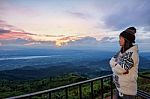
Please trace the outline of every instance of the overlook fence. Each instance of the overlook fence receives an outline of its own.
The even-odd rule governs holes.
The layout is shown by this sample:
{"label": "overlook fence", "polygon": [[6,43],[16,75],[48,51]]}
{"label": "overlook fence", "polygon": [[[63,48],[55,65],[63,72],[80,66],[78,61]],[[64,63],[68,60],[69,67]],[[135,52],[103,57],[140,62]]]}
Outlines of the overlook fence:
{"label": "overlook fence", "polygon": [[[57,97],[52,97],[52,94],[58,92],[56,91],[60,91],[64,90],[65,92],[65,94],[63,95],[65,95],[63,99],[70,99],[69,98],[68,96],[69,96],[68,92],[69,94],[69,88],[76,86],[78,87],[78,99],[84,99],[83,92],[82,88],[84,84],[90,83],[90,97],[88,98],[93,99],[95,99],[93,87],[95,81],[99,81],[100,85],[101,85],[100,88],[100,92],[98,98],[99,99],[104,99],[104,91],[103,93],[104,88],[104,84],[107,80],[107,83],[109,80],[110,84],[109,91],[110,95],[110,99],[113,99],[113,81],[112,74],[104,76],[103,76],[92,79],[91,79],[84,81],[79,82],[67,85],[58,87],[56,88],[46,90],[32,93],[18,96],[6,98],[9,99],[31,99],[36,97],[34,96],[42,97],[42,99],[62,99],[62,98],[59,97],[55,98]],[[139,97],[141,97],[140,99],[150,99],[150,93],[143,91],[138,89],[137,98],[139,99]],[[139,75],[139,77],[150,80],[150,77],[142,76],[144,75]]]}

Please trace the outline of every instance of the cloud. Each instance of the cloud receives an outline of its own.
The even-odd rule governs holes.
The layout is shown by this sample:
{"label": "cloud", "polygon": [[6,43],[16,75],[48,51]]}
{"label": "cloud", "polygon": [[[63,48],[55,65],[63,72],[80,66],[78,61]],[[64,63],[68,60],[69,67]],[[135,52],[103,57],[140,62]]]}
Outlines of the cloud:
{"label": "cloud", "polygon": [[10,33],[6,33],[0,34],[0,39],[5,40],[18,39],[19,38],[27,40],[31,40],[33,38],[29,37],[31,36],[23,32],[8,32]]}
{"label": "cloud", "polygon": [[4,20],[0,20],[0,25],[2,23],[6,23]]}
{"label": "cloud", "polygon": [[[24,30],[17,27],[9,24],[5,21],[4,20],[0,20],[0,28],[2,31],[0,32],[13,31],[22,32],[26,32]],[[5,31],[5,30],[6,30],[7,31]]]}
{"label": "cloud", "polygon": [[[34,34],[26,32],[23,30],[18,28],[12,25],[6,24],[8,23],[2,20],[0,22],[0,39],[3,43],[5,46],[5,44],[8,45],[12,44],[15,45],[21,45],[21,44],[26,46],[29,45],[27,46],[43,44],[52,45],[56,44],[56,46],[63,46],[61,45],[66,44],[71,41],[77,40],[80,37],[75,36],[71,36],[59,35],[44,35]],[[8,30],[3,29],[3,28],[7,28]],[[13,28],[15,27],[15,29]]]}
{"label": "cloud", "polygon": [[150,43],[150,32],[144,32],[146,31],[142,32],[138,34],[137,34],[136,38],[136,42],[139,43]]}
{"label": "cloud", "polygon": [[149,43],[150,45],[149,40],[150,42],[150,38],[146,38],[144,39],[139,39],[135,42],[140,43]]}
{"label": "cloud", "polygon": [[23,4],[20,3],[23,1],[15,1],[13,2],[5,0],[5,1],[2,2],[1,0],[0,9],[0,13],[2,13],[1,16],[17,15],[19,16],[22,15],[20,16],[24,15],[23,16],[31,17],[35,17],[39,15],[40,15],[38,11],[40,11],[36,9],[39,7],[30,7],[29,5],[31,4],[32,6],[32,3],[26,5],[25,3]]}
{"label": "cloud", "polygon": [[2,40],[1,38],[0,42],[4,45],[21,45],[31,42],[31,41],[20,38],[17,38],[13,39],[4,39]]}
{"label": "cloud", "polygon": [[112,42],[116,41],[116,38],[114,37],[104,37],[99,41],[102,42]]}
{"label": "cloud", "polygon": [[11,31],[9,30],[0,29],[0,34],[7,33],[9,33]]}
{"label": "cloud", "polygon": [[29,33],[28,33],[21,29],[16,27],[16,26],[11,25],[6,22],[7,21],[1,20],[0,21],[0,39],[5,40],[3,41],[7,40],[22,39],[26,40],[30,40],[33,38],[29,37],[33,34]]}
{"label": "cloud", "polygon": [[97,9],[101,15],[100,20],[104,22],[105,27],[110,28],[113,30],[121,30],[129,26],[134,26],[139,28],[140,27],[147,27],[147,29],[150,29],[150,13],[149,15],[150,9],[150,5],[149,7],[150,1],[148,0],[143,0],[145,1],[137,0],[128,0],[122,1],[115,0],[107,2],[105,1],[100,1],[96,2],[95,7],[96,5]]}
{"label": "cloud", "polygon": [[74,41],[69,42],[68,45],[73,46],[92,46],[98,44],[99,42],[100,41],[96,40],[96,38],[88,36],[84,36],[86,37],[82,37]]}
{"label": "cloud", "polygon": [[39,42],[32,42],[24,44],[26,46],[38,45],[42,43]]}
{"label": "cloud", "polygon": [[[69,44],[71,42],[73,43],[74,41],[77,45],[77,43],[82,44],[92,44],[97,43],[96,38],[89,37],[73,36],[57,35],[50,35],[34,34],[26,32],[23,30],[16,27],[12,25],[6,24],[8,23],[2,20],[0,21],[1,25],[1,28],[4,27],[2,28],[6,28],[9,30],[0,29],[0,39],[4,41],[5,42],[9,42],[11,44],[21,44],[19,43],[26,45],[31,45],[48,44],[52,44],[53,46],[54,42],[56,46],[60,46]],[[77,16],[79,13],[79,17],[80,16],[79,12],[78,14],[76,12]],[[14,28],[14,27],[18,29],[16,30]],[[22,30],[20,31],[16,31],[18,30]],[[5,43],[3,44],[7,44],[9,43]],[[25,41],[25,42],[22,41],[26,40]]]}
{"label": "cloud", "polygon": [[68,14],[75,17],[83,19],[86,19],[90,17],[90,15],[89,14],[77,11],[66,11],[67,13]]}
{"label": "cloud", "polygon": [[0,27],[3,27],[7,25],[6,21],[2,20],[0,20]]}

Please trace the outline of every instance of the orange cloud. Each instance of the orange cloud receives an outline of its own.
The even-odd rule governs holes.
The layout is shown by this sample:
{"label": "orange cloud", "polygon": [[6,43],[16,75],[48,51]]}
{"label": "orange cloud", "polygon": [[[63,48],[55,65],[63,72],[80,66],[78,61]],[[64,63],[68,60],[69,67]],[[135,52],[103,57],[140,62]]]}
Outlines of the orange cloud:
{"label": "orange cloud", "polygon": [[56,47],[57,46],[61,46],[67,44],[68,44],[68,42],[77,40],[81,38],[82,37],[77,36],[73,36],[57,35],[40,35],[36,34],[28,33],[23,30],[16,27],[12,25],[6,24],[8,23],[2,20],[0,20],[0,40],[17,40],[18,38],[21,39],[29,41],[27,44],[23,44],[28,46],[32,45],[39,44],[41,44],[45,42],[47,43],[54,42],[55,42]]}
{"label": "orange cloud", "polygon": [[59,46],[65,45],[69,44],[67,43],[71,41],[75,41],[82,38],[78,36],[68,36],[60,35],[56,36],[50,35],[40,35],[28,33],[22,32],[8,32],[10,33],[6,33],[0,34],[0,39],[7,40],[18,39],[18,38],[26,40],[31,41],[31,43],[24,44],[24,45],[29,46],[33,45],[42,44],[44,42],[55,42],[55,45],[61,47]]}
{"label": "orange cloud", "polygon": [[30,40],[31,38],[28,34],[20,32],[8,32],[10,33],[6,33],[0,34],[0,39],[15,39],[19,38],[27,40]]}
{"label": "orange cloud", "polygon": [[[0,37],[1,40],[14,40],[19,38],[20,39],[26,40],[30,42],[30,43],[25,44],[23,45],[29,46],[34,45],[41,44],[45,42],[49,43],[50,42],[55,42],[55,45],[60,47],[60,46],[68,44],[68,42],[75,41],[79,39],[81,39],[81,37],[77,36],[73,36],[57,35],[40,35],[36,34],[28,33],[21,29],[16,28],[15,26],[9,25],[4,21],[1,21],[0,19],[0,26],[1,30]],[[7,30],[6,28],[7,26]]]}
{"label": "orange cloud", "polygon": [[66,36],[68,37],[64,37],[56,40],[56,46],[61,47],[59,46],[66,45],[71,41],[75,41],[81,38],[82,37],[72,36]]}

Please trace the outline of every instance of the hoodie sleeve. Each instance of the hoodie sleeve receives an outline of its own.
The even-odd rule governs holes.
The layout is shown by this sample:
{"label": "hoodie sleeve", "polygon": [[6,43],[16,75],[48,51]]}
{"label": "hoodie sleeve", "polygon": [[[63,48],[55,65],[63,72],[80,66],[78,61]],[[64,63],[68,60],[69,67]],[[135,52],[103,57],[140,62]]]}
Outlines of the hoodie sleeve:
{"label": "hoodie sleeve", "polygon": [[124,54],[116,64],[114,68],[112,68],[113,71],[119,74],[122,74],[126,72],[131,69],[134,65],[133,54],[133,52],[128,52]]}

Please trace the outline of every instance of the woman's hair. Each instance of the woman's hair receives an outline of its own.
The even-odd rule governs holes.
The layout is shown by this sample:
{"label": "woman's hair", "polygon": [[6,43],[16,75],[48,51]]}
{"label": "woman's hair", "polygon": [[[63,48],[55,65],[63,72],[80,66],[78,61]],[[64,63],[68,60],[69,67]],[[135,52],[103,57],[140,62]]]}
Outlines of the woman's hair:
{"label": "woman's hair", "polygon": [[132,42],[127,40],[128,39],[124,39],[125,41],[125,43],[123,47],[122,45],[120,52],[123,53],[127,50],[133,46]]}
{"label": "woman's hair", "polygon": [[135,43],[135,38],[136,28],[134,27],[130,27],[125,30],[126,31],[121,32],[119,36],[123,37],[125,41],[124,47],[123,45],[120,51],[122,52],[120,53],[123,53],[134,45],[132,44]]}

